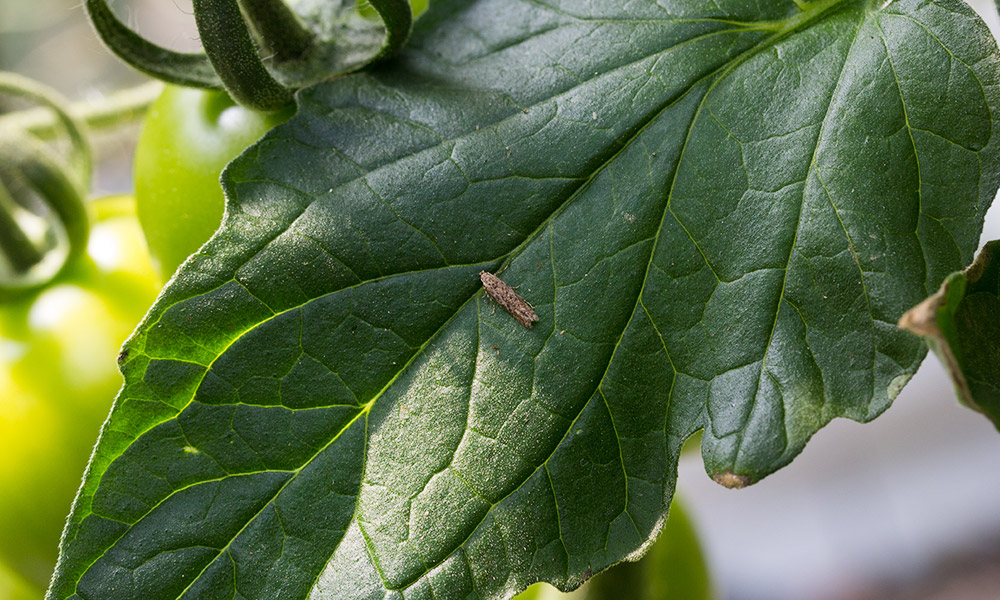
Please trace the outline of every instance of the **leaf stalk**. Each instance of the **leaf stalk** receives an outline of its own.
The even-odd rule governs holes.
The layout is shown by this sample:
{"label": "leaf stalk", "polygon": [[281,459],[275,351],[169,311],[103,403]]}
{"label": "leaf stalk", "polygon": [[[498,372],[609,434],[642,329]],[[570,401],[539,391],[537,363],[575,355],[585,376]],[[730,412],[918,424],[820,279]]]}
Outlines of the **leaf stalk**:
{"label": "leaf stalk", "polygon": [[262,44],[272,53],[275,61],[284,62],[299,58],[307,52],[314,40],[314,35],[302,22],[298,15],[282,0],[238,0],[247,22],[260,39]]}
{"label": "leaf stalk", "polygon": [[44,256],[42,252],[29,238],[14,215],[15,203],[10,193],[4,185],[0,184],[0,253],[5,257],[14,273],[22,274],[41,261]]}
{"label": "leaf stalk", "polygon": [[288,105],[292,99],[291,92],[274,79],[260,59],[237,0],[194,0],[193,5],[197,27],[206,55],[234,101],[249,108],[264,112],[274,112]]}
{"label": "leaf stalk", "polygon": [[[134,87],[116,91],[97,100],[80,100],[66,104],[65,108],[68,114],[85,125],[88,130],[93,131],[107,130],[137,122],[156,98],[162,93],[163,85],[160,81],[151,81]],[[51,110],[39,107],[19,111],[0,116],[0,127],[11,127],[28,133],[40,139],[49,140],[57,137],[62,129],[59,119]]]}

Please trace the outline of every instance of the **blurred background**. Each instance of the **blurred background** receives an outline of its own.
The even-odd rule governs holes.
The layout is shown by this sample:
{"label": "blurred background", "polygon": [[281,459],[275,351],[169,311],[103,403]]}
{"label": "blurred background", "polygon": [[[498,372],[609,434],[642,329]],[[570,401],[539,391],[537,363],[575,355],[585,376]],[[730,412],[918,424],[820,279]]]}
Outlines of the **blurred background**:
{"label": "blurred background", "polygon": [[[1000,435],[986,419],[958,405],[950,385],[936,359],[931,356],[886,414],[867,426],[839,419],[819,433],[792,464],[750,489],[735,491],[716,486],[705,474],[699,455],[687,456],[681,462],[679,489],[700,532],[722,598],[729,600],[991,600],[1000,599]],[[86,21],[80,0],[0,0],[0,69],[18,72],[49,84],[75,100],[92,99],[145,81],[102,48]],[[116,6],[134,27],[161,44],[186,51],[198,47],[189,0],[129,0]],[[95,183],[97,194],[131,192],[131,158],[137,127],[99,135],[95,140],[100,161]],[[1000,24],[993,0],[969,0],[996,33]],[[989,213],[983,240],[1000,239],[1000,204]],[[0,600],[8,598],[13,585],[0,566]]]}

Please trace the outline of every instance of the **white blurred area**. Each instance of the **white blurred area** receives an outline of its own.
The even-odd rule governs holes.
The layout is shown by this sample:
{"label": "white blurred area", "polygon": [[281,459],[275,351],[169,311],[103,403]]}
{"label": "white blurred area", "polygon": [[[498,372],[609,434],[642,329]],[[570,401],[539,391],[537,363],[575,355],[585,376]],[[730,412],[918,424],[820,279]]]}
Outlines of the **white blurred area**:
{"label": "white blurred area", "polygon": [[[838,419],[818,434],[791,465],[750,488],[733,492],[717,485],[707,477],[699,455],[685,457],[681,462],[679,489],[698,527],[723,600],[1000,600],[1000,433],[987,419],[957,404],[951,385],[936,358],[931,355],[885,415],[866,425]],[[1000,25],[994,0],[969,0],[997,35]],[[1000,238],[1000,199],[988,214],[982,242]]]}

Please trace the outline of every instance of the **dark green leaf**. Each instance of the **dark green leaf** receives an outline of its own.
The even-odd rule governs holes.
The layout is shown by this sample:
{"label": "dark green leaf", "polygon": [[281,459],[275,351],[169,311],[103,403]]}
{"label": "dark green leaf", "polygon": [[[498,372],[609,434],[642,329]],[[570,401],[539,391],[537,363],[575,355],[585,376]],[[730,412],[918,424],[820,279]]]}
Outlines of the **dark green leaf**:
{"label": "dark green leaf", "polygon": [[[673,487],[682,440],[704,427],[703,452],[709,473],[730,487],[751,484],[790,461],[818,429],[838,415],[867,421],[885,410],[926,353],[922,343],[894,325],[902,314],[970,258],[996,185],[997,50],[985,26],[962,1],[785,1],[441,0],[419,22],[410,48],[383,69],[319,85],[299,94],[299,114],[231,165],[224,179],[230,201],[222,230],[183,267],[128,345],[126,385],[107,424],[71,517],[51,598],[502,598],[542,579],[566,589],[645,547],[659,530]],[[479,271],[496,272],[533,306],[540,320],[528,330],[481,293]]]}
{"label": "dark green leaf", "polygon": [[900,326],[922,336],[944,365],[952,379],[959,399],[963,404],[985,415],[1000,429],[1000,240],[986,245],[972,265],[964,271],[954,273],[947,278],[939,291],[906,313],[900,321]]}

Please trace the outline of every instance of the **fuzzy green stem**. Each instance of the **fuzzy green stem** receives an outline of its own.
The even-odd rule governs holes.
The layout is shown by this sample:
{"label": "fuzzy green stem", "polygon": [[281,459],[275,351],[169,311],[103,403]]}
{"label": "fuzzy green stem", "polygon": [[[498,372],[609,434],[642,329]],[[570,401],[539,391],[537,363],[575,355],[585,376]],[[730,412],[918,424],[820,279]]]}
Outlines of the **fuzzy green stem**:
{"label": "fuzzy green stem", "polygon": [[[41,104],[52,120],[53,135],[62,135],[68,138],[71,147],[64,157],[51,146],[27,132],[17,120],[6,119],[0,128],[0,248],[16,276],[0,282],[0,292],[39,285],[45,282],[32,280],[32,268],[45,260],[48,250],[35,245],[16,217],[21,192],[30,192],[43,202],[62,228],[68,248],[56,270],[42,276],[52,278],[74,258],[84,252],[89,234],[89,221],[83,198],[90,183],[92,164],[90,147],[85,134],[86,125],[72,114],[65,100],[54,90],[35,81],[13,73],[0,73],[0,95],[28,99]],[[17,188],[6,187],[17,184]]]}
{"label": "fuzzy green stem", "polygon": [[9,261],[15,272],[25,272],[42,260],[43,254],[40,250],[28,237],[14,217],[15,203],[8,190],[0,182],[0,251]]}
{"label": "fuzzy green stem", "polygon": [[282,0],[237,0],[249,24],[260,38],[262,44],[274,55],[274,59],[278,62],[290,61],[301,57],[312,44],[314,35],[302,22],[298,15]]}
{"label": "fuzzy green stem", "polygon": [[180,85],[218,89],[221,83],[207,57],[201,53],[181,53],[157,45],[132,30],[120,20],[110,6],[108,0],[85,0],[87,12],[91,22],[101,39],[113,53],[137,70],[158,79]]}
{"label": "fuzzy green stem", "polygon": [[[67,109],[70,115],[85,123],[90,130],[105,130],[136,122],[144,115],[149,106],[162,92],[163,84],[157,81],[151,81],[138,86],[117,91],[95,102],[91,100],[76,101],[68,105]],[[49,140],[56,137],[61,130],[58,119],[51,110],[44,108],[33,108],[0,116],[0,128],[10,126],[27,132],[41,139]]]}
{"label": "fuzzy green stem", "polygon": [[410,0],[369,0],[382,19],[386,30],[386,38],[382,49],[374,60],[380,60],[391,56],[403,46],[409,37],[413,24],[413,15]]}
{"label": "fuzzy green stem", "polygon": [[244,107],[263,112],[271,112],[279,110],[292,102],[292,93],[273,78],[261,61],[247,25],[244,19],[237,0],[192,0],[195,18],[202,44],[211,63],[232,99]]}
{"label": "fuzzy green stem", "polygon": [[[5,188],[4,202],[0,204],[0,212],[6,213],[0,234],[4,239],[0,247],[12,268],[12,277],[0,277],[0,301],[9,293],[43,285],[54,277],[86,250],[89,231],[89,220],[83,198],[84,192],[68,164],[43,142],[21,131],[7,129],[0,136],[0,185],[13,187]],[[49,262],[50,269],[43,273],[34,272],[33,267],[46,262],[46,256],[56,248],[38,246],[34,251],[29,245],[31,241],[14,216],[20,200],[32,196],[46,205],[48,210],[38,215],[57,221],[64,234],[65,250],[57,264]],[[29,212],[34,212],[24,203]]]}
{"label": "fuzzy green stem", "polygon": [[41,104],[51,112],[72,145],[67,163],[74,172],[81,187],[89,187],[92,163],[90,147],[83,130],[86,126],[70,114],[64,100],[55,90],[32,79],[14,73],[0,72],[0,94],[28,99]]}

